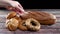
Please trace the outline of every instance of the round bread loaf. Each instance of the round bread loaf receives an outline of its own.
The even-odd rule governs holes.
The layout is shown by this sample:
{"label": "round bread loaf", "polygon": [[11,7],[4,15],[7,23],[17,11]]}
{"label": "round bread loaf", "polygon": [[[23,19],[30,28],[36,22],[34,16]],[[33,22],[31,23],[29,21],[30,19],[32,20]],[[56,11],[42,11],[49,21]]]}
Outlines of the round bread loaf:
{"label": "round bread loaf", "polygon": [[8,20],[6,20],[6,26],[9,30],[14,31],[17,29],[18,25],[19,24],[17,19],[13,18],[12,18]]}

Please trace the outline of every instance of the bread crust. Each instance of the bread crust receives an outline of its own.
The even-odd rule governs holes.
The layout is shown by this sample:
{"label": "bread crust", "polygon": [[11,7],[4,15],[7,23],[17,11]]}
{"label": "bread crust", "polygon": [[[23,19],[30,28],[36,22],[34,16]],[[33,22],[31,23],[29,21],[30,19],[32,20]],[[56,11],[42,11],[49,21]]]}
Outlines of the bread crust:
{"label": "bread crust", "polygon": [[18,28],[23,31],[27,31],[28,29],[25,24],[25,20],[24,20],[20,22],[19,23]]}
{"label": "bread crust", "polygon": [[40,24],[38,21],[32,18],[28,18],[30,19],[27,19],[25,25],[26,23],[27,28],[31,31],[39,31],[41,25]]}
{"label": "bread crust", "polygon": [[33,18],[39,21],[41,25],[51,25],[56,23],[56,16],[52,14],[47,12],[35,11],[29,11],[29,13],[27,14],[22,15],[21,18],[24,19]]}
{"label": "bread crust", "polygon": [[11,31],[15,31],[17,29],[18,25],[18,20],[14,19],[16,18],[12,18],[7,21],[6,19],[6,27]]}
{"label": "bread crust", "polygon": [[12,17],[16,16],[16,12],[13,12],[13,11],[9,13],[8,14],[6,18],[9,19],[14,18]]}

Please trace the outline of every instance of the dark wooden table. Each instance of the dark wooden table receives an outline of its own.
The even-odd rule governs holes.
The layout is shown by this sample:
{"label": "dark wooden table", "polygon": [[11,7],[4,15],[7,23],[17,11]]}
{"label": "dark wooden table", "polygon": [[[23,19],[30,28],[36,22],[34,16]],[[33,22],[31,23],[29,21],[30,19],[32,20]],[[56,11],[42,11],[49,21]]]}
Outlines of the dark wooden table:
{"label": "dark wooden table", "polygon": [[[5,26],[6,16],[9,12],[10,11],[4,10],[0,10],[0,34],[60,34],[60,9],[31,9],[32,11],[45,11],[53,14],[57,17],[57,21],[56,24],[50,26],[44,25],[42,25],[40,30],[37,32],[32,32],[26,31],[22,31],[18,29],[15,31],[9,31],[8,28],[7,30]],[[30,10],[30,9],[29,9],[29,10]]]}

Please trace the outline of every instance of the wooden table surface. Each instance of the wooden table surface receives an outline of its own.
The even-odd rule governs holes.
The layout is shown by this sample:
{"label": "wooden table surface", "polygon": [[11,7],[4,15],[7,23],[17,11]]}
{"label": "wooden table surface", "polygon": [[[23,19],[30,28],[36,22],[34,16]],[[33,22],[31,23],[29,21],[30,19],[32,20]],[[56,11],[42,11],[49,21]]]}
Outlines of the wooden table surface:
{"label": "wooden table surface", "polygon": [[[41,9],[37,10],[39,9],[35,9],[32,11],[36,10],[40,11],[44,11],[54,14],[57,18],[57,22],[53,25],[49,26],[45,25],[42,25],[40,30],[37,32],[24,31],[22,31],[18,29],[15,31],[8,31],[10,30],[6,29],[5,25],[6,17],[6,15],[10,12],[5,10],[0,10],[0,34],[60,34],[60,9],[54,10],[56,9],[51,10],[53,9],[49,10],[51,9],[47,10],[49,9],[42,10],[44,9],[40,10]],[[30,10],[30,9],[29,8],[29,10]]]}

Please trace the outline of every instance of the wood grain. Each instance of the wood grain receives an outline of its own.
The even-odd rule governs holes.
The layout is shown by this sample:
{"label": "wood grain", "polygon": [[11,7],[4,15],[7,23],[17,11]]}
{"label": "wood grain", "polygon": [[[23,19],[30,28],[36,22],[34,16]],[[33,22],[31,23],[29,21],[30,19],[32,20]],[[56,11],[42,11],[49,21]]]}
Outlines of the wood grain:
{"label": "wood grain", "polygon": [[14,31],[10,31],[7,29],[0,29],[0,33],[7,34],[14,34]]}
{"label": "wood grain", "polygon": [[[18,29],[15,31],[9,31],[8,28],[7,30],[5,26],[6,16],[10,11],[0,10],[0,34],[60,34],[60,10],[39,10],[35,9],[30,11],[42,11],[54,14],[57,18],[57,22],[53,25],[50,26],[46,25],[41,25],[41,29],[37,32],[26,31],[22,31]],[[27,11],[29,11],[28,9]]]}
{"label": "wood grain", "polygon": [[41,29],[37,32],[33,32],[29,31],[22,31],[18,30],[14,32],[17,34],[21,34],[19,33],[24,34],[24,33],[27,34],[39,34],[43,33],[41,34],[50,33],[48,34],[60,33],[60,29]]}

